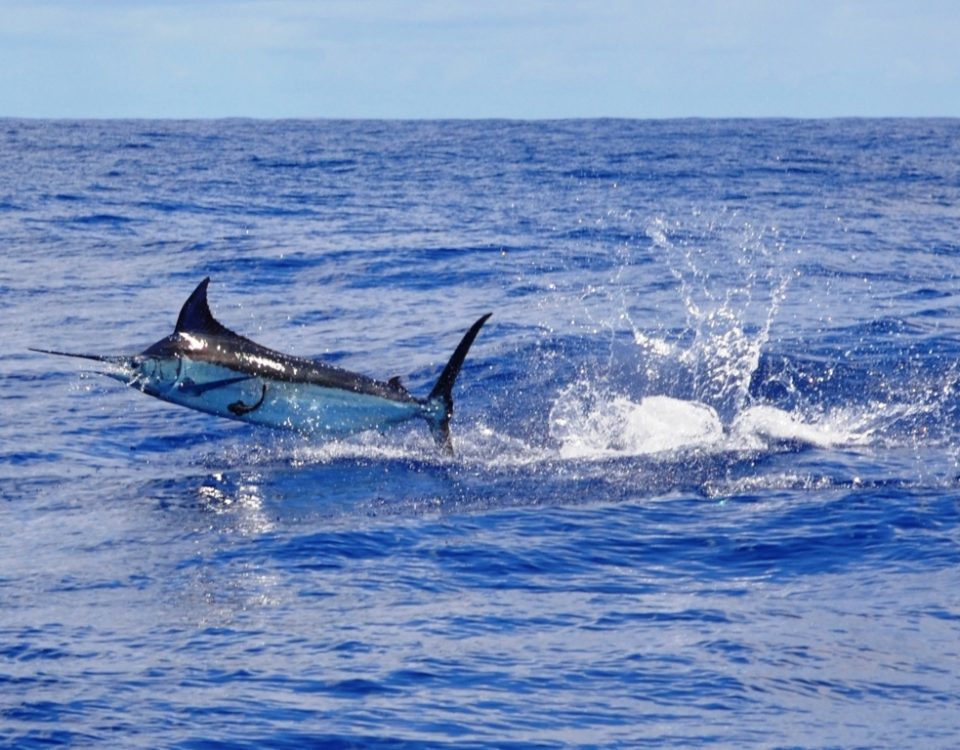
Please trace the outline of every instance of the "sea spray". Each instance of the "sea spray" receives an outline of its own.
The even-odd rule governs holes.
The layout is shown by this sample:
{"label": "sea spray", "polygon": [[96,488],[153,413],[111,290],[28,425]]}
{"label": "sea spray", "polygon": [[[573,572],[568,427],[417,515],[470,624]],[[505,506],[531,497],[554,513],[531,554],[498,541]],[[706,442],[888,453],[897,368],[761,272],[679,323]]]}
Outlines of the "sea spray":
{"label": "sea spray", "polygon": [[[760,230],[726,212],[708,221],[696,213],[691,227],[659,217],[648,222],[645,233],[651,244],[646,253],[655,257],[662,277],[673,278],[687,323],[682,331],[659,330],[655,321],[647,327],[637,325],[628,293],[633,286],[634,263],[628,245],[620,244],[615,251],[621,260],[608,296],[622,306],[614,320],[629,327],[635,351],[613,348],[606,368],[583,368],[579,377],[561,388],[550,415],[550,435],[558,443],[560,454],[569,457],[601,456],[609,453],[640,454],[687,449],[730,448],[729,428],[752,403],[750,387],[779,308],[795,271],[785,259],[785,246],[773,228]],[[614,371],[630,370],[614,360],[616,355],[634,359],[634,382],[617,381]],[[736,446],[756,448],[756,439],[745,440],[740,429]],[[650,274],[650,265],[642,264],[643,273]]]}

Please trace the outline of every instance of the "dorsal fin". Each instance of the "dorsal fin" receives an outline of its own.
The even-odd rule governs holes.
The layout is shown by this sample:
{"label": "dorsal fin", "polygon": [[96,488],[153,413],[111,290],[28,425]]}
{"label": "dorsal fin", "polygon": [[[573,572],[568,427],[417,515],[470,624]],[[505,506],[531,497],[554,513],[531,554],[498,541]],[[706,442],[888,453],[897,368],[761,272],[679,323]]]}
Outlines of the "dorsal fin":
{"label": "dorsal fin", "polygon": [[409,392],[407,390],[402,383],[400,376],[396,376],[391,378],[387,381],[387,385],[395,392],[405,394]]}
{"label": "dorsal fin", "polygon": [[176,325],[174,333],[186,332],[220,336],[234,334],[214,318],[209,308],[207,300],[207,288],[211,278],[207,276],[196,288],[186,301],[181,309]]}

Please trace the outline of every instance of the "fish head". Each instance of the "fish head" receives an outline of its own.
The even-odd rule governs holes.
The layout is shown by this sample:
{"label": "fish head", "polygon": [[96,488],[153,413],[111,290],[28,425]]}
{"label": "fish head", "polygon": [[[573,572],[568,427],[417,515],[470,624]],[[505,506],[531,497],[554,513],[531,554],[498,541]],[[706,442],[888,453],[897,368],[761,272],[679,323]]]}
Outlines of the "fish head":
{"label": "fish head", "polygon": [[180,379],[183,362],[179,356],[163,357],[139,354],[125,358],[112,372],[104,370],[103,374],[126,384],[152,396],[164,398],[176,388]]}
{"label": "fish head", "polygon": [[108,355],[77,353],[33,348],[30,350],[42,353],[93,361],[98,363],[97,373],[136,388],[149,395],[161,397],[171,391],[176,385],[182,369],[182,359],[174,354],[162,355],[153,352],[149,349],[142,353],[129,355]]}

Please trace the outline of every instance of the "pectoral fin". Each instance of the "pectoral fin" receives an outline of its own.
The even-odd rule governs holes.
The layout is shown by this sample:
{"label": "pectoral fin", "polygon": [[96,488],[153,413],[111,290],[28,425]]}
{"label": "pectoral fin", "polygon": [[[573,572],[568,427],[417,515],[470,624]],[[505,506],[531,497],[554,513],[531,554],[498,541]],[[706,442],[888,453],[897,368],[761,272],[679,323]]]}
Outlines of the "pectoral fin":
{"label": "pectoral fin", "polygon": [[241,399],[228,405],[230,412],[237,416],[242,416],[251,413],[260,407],[264,402],[267,390],[267,385],[263,383],[261,397],[255,404],[251,405],[245,404]]}

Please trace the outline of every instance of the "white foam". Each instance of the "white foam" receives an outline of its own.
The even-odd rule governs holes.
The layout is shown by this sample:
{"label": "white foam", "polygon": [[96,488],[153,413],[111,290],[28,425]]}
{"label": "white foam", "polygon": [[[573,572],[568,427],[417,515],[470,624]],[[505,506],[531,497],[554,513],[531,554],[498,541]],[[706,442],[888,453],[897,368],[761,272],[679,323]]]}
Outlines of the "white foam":
{"label": "white foam", "polygon": [[715,446],[723,440],[724,431],[716,411],[708,405],[664,396],[648,396],[637,402],[621,395],[606,396],[587,392],[582,399],[568,392],[560,397],[551,412],[550,434],[560,444],[559,455],[565,459],[654,454],[680,450]]}
{"label": "white foam", "polygon": [[562,459],[584,459],[647,455],[692,450],[712,452],[745,451],[764,451],[787,443],[819,448],[863,445],[869,443],[873,436],[865,414],[847,409],[809,415],[787,411],[768,405],[752,405],[739,412],[726,426],[711,405],[695,400],[680,399],[664,395],[648,396],[638,400],[597,387],[589,382],[579,381],[562,390],[551,409],[549,425],[550,436],[558,445],[558,457]]}
{"label": "white foam", "polygon": [[744,446],[761,448],[773,443],[793,442],[821,448],[827,448],[861,442],[863,437],[860,433],[847,429],[842,429],[837,423],[831,424],[829,420],[818,422],[806,422],[797,415],[768,405],[756,405],[746,409],[736,417],[731,427],[731,440]]}

